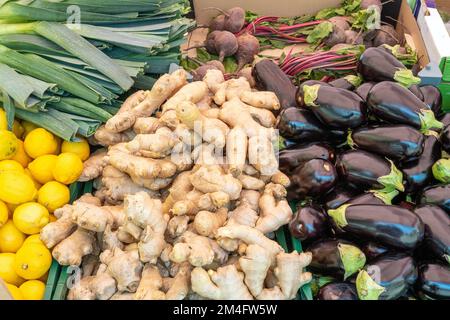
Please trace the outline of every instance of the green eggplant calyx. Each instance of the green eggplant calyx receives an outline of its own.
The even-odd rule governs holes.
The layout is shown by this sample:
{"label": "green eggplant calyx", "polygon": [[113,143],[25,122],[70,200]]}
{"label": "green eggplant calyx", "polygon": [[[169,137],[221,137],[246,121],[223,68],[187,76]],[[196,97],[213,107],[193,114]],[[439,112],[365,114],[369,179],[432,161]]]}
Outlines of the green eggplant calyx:
{"label": "green eggplant calyx", "polygon": [[420,110],[419,116],[421,124],[421,129],[422,133],[428,132],[430,128],[442,129],[443,127],[443,123],[437,120],[432,110]]}
{"label": "green eggplant calyx", "polygon": [[382,191],[382,192],[387,193],[391,192],[391,191],[396,189],[402,192],[405,190],[403,183],[403,176],[402,172],[398,169],[392,161],[388,159],[391,165],[391,171],[388,175],[382,176],[377,179],[377,181],[385,187]]}
{"label": "green eggplant calyx", "polygon": [[335,209],[331,209],[327,211],[328,215],[332,218],[337,225],[338,227],[342,228],[348,225],[348,223],[345,216],[345,212],[348,206],[349,208],[350,204],[343,204],[345,205],[341,205],[339,208]]}
{"label": "green eggplant calyx", "polygon": [[371,194],[372,192],[374,196],[381,200],[387,205],[392,205],[392,201],[399,193],[399,191],[397,190],[393,190],[389,192],[382,192],[379,190],[370,190]]}
{"label": "green eggplant calyx", "polygon": [[321,86],[322,85],[316,84],[318,85],[307,86],[309,85],[304,85],[302,89],[303,89],[303,93],[304,97],[303,98],[305,105],[310,106],[316,107],[318,106],[315,102],[318,96],[318,92]]}
{"label": "green eggplant calyx", "polygon": [[363,268],[366,262],[366,258],[364,254],[360,249],[355,246],[346,244],[339,243],[338,248],[341,260],[345,271],[344,276],[344,280],[345,280],[352,275]]}
{"label": "green eggplant calyx", "polygon": [[347,136],[347,143],[349,147],[353,149],[355,148],[355,144],[352,137],[352,133],[350,130]]}
{"label": "green eggplant calyx", "polygon": [[430,130],[426,130],[428,131],[424,132],[424,135],[430,136],[434,136],[435,138],[439,139],[440,136],[439,135],[436,131]]}
{"label": "green eggplant calyx", "polygon": [[356,88],[360,86],[361,85],[363,81],[361,77],[360,76],[352,75],[349,75],[344,77],[345,81],[346,80]]}
{"label": "green eggplant calyx", "polygon": [[421,83],[421,79],[417,77],[414,76],[411,70],[405,69],[401,69],[397,71],[396,71],[394,75],[394,80],[405,87],[408,88],[413,85],[419,84]]}
{"label": "green eggplant calyx", "polygon": [[380,295],[385,291],[384,287],[375,282],[365,270],[361,270],[358,275],[356,279],[356,285],[358,296],[360,300],[378,300]]}
{"label": "green eggplant calyx", "polygon": [[439,159],[432,167],[432,172],[435,179],[443,183],[448,184],[450,183],[450,159]]}
{"label": "green eggplant calyx", "polygon": [[443,256],[444,260],[446,260],[449,265],[450,263],[450,255],[444,254]]}
{"label": "green eggplant calyx", "polygon": [[278,145],[278,150],[282,150],[282,149],[286,148],[285,141],[285,139],[283,137],[279,136],[278,139],[277,143]]}

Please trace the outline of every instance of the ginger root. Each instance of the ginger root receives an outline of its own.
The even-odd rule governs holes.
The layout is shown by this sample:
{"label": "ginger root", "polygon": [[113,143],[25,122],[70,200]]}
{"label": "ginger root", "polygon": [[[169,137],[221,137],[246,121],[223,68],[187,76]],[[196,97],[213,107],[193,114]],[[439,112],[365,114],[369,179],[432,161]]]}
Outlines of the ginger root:
{"label": "ginger root", "polygon": [[156,132],[159,128],[161,125],[158,119],[154,117],[139,117],[141,118],[137,118],[135,122],[133,127],[133,131],[137,134],[152,134]]}
{"label": "ginger root", "polygon": [[101,175],[103,170],[107,164],[106,158],[107,152],[103,149],[99,149],[90,156],[83,164],[83,170],[81,175],[77,181],[84,182],[89,181],[97,178]]}
{"label": "ginger root", "polygon": [[264,287],[264,282],[268,271],[271,265],[271,258],[267,251],[263,248],[258,245],[251,244],[247,246],[246,251],[246,255],[239,258],[239,264],[241,268],[245,275],[244,281],[250,291],[254,297],[259,296],[262,291]]}
{"label": "ginger root", "polygon": [[129,131],[119,132],[112,132],[106,129],[105,126],[100,126],[102,127],[98,128],[94,135],[95,138],[97,142],[101,145],[105,147],[112,146],[117,144],[131,141],[135,136],[135,135],[134,131],[128,130]]}
{"label": "ginger root", "polygon": [[213,237],[216,233],[218,229],[224,225],[227,219],[228,215],[228,210],[225,208],[221,208],[215,213],[208,211],[201,211],[197,213],[195,217],[193,222],[193,226],[196,232],[200,235],[207,237]]}
{"label": "ginger root", "polygon": [[148,264],[146,264],[142,272],[142,276],[138,287],[136,291],[134,296],[134,300],[165,300],[165,293],[161,289],[163,284],[163,280],[157,268]]}
{"label": "ginger root", "polygon": [[203,79],[203,82],[205,82],[210,91],[215,95],[220,88],[220,85],[225,82],[224,76],[222,72],[218,70],[211,69],[206,72],[206,74]]}
{"label": "ginger root", "polygon": [[249,91],[245,91],[240,95],[240,99],[245,103],[257,108],[261,108],[271,110],[280,110],[280,103],[275,93],[266,91],[253,92]]}
{"label": "ginger root", "polygon": [[204,193],[209,193],[221,191],[229,195],[230,200],[234,200],[238,199],[241,191],[242,187],[241,183],[230,174],[225,174],[221,168],[217,165],[210,166],[203,166],[193,173],[190,177],[191,184],[198,190]]}
{"label": "ginger root", "polygon": [[92,254],[96,248],[96,240],[94,236],[93,232],[79,228],[69,236],[57,244],[53,249],[52,254],[54,258],[61,265],[66,266],[73,265],[78,266],[82,263],[82,258],[87,255]]}
{"label": "ginger root", "polygon": [[214,262],[215,253],[212,247],[212,240],[206,237],[201,236],[187,230],[177,241],[178,241],[174,246],[170,254],[170,260],[176,263],[181,263],[187,261],[194,266],[205,266],[210,264]]}
{"label": "ginger root", "polygon": [[172,149],[178,141],[175,137],[171,130],[165,127],[162,127],[153,134],[139,134],[131,141],[126,144],[126,148],[133,154],[138,154],[145,157],[154,158],[164,158],[169,155]]}

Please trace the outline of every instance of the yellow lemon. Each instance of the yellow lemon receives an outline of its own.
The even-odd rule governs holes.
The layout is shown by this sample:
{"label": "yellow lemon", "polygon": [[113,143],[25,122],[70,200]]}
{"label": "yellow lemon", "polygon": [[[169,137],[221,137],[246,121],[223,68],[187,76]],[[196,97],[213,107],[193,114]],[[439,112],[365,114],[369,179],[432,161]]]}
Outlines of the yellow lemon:
{"label": "yellow lemon", "polygon": [[22,232],[30,235],[39,233],[42,228],[49,223],[49,213],[47,209],[42,205],[38,203],[34,202],[30,202],[18,206],[14,212],[13,216],[13,220],[16,227]]}
{"label": "yellow lemon", "polygon": [[84,161],[88,159],[90,154],[90,149],[89,144],[86,139],[82,138],[79,139],[82,141],[76,142],[72,142],[64,141],[62,144],[61,151],[64,153],[73,153],[80,157],[81,160]]}
{"label": "yellow lemon", "polygon": [[40,238],[40,234],[35,234],[28,236],[23,243],[22,246],[32,243],[35,243],[44,245],[44,244]]}
{"label": "yellow lemon", "polygon": [[4,252],[14,253],[18,251],[22,245],[25,239],[25,235],[15,226],[12,220],[8,220],[0,229],[0,252],[6,253]]}
{"label": "yellow lemon", "polygon": [[0,200],[0,227],[1,227],[8,221],[9,217],[9,211],[7,206],[4,202]]}
{"label": "yellow lemon", "polygon": [[23,173],[24,171],[24,169],[20,163],[16,161],[12,160],[4,160],[0,161],[0,171],[18,171]]}
{"label": "yellow lemon", "polygon": [[41,300],[44,298],[45,290],[45,285],[42,281],[36,280],[30,280],[25,282],[19,287],[19,288],[22,295],[25,300]]}
{"label": "yellow lemon", "polygon": [[59,182],[55,181],[50,181],[41,187],[38,192],[38,202],[47,208],[49,212],[53,213],[56,209],[60,208],[66,204],[70,202],[70,192],[69,188],[65,185]]}
{"label": "yellow lemon", "polygon": [[21,285],[24,281],[24,279],[23,279],[16,274],[14,267],[15,258],[15,254],[13,253],[0,253],[0,278],[4,280],[6,282],[17,286]]}
{"label": "yellow lemon", "polygon": [[42,186],[42,184],[37,181],[33,176],[31,172],[28,168],[25,168],[24,171],[25,174],[31,178],[34,184],[36,189],[39,190]]}
{"label": "yellow lemon", "polygon": [[76,154],[70,153],[63,153],[59,155],[55,165],[53,169],[53,175],[54,179],[62,183],[67,185],[72,183],[76,181],[80,176],[83,170],[83,164],[80,158]]}
{"label": "yellow lemon", "polygon": [[25,130],[21,124],[16,120],[14,120],[12,131],[18,139],[21,139],[22,136],[25,131]]}
{"label": "yellow lemon", "polygon": [[20,205],[16,204],[18,205],[14,204],[6,203],[6,205],[9,211],[9,218],[12,218],[13,213],[17,207],[18,206]]}
{"label": "yellow lemon", "polygon": [[16,153],[18,149],[18,140],[15,135],[11,132],[6,130],[0,130],[0,160],[3,160],[12,158]]}
{"label": "yellow lemon", "polygon": [[14,300],[24,300],[24,298],[20,290],[17,286],[7,283],[6,284],[6,285],[10,293]]}
{"label": "yellow lemon", "polygon": [[52,171],[56,163],[58,157],[55,155],[43,155],[38,157],[29,164],[28,168],[35,180],[42,184],[46,183],[53,180],[53,176]]}
{"label": "yellow lemon", "polygon": [[58,142],[54,135],[48,131],[42,128],[37,128],[30,132],[26,137],[24,143],[24,147],[26,152],[30,157],[34,159],[40,156],[50,154],[57,154]]}
{"label": "yellow lemon", "polygon": [[7,122],[6,113],[3,108],[0,108],[0,130],[7,130],[8,128]]}
{"label": "yellow lemon", "polygon": [[44,275],[49,269],[51,265],[52,259],[51,253],[45,246],[40,244],[30,243],[29,245],[23,246],[17,251],[15,259],[14,266],[16,273],[21,277],[27,280],[33,280],[38,279]]}
{"label": "yellow lemon", "polygon": [[4,171],[0,173],[0,200],[10,204],[19,204],[31,201],[37,196],[37,190],[32,179],[23,172],[13,171]]}
{"label": "yellow lemon", "polygon": [[21,124],[24,129],[23,138],[25,138],[28,134],[29,133],[35,129],[39,128],[34,124],[30,122],[26,121],[22,121],[22,123]]}
{"label": "yellow lemon", "polygon": [[22,165],[23,169],[24,167],[25,169],[32,160],[26,153],[24,148],[24,144],[23,141],[19,140],[18,141],[18,148],[16,154],[10,159],[13,160],[14,160],[18,162]]}

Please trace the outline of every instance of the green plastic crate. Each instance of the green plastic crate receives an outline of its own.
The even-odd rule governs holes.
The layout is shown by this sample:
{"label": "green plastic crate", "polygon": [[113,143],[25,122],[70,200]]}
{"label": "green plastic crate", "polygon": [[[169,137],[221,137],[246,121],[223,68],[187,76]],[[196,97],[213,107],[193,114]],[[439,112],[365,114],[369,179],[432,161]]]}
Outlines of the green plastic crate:
{"label": "green plastic crate", "polygon": [[448,57],[441,60],[440,67],[443,75],[442,77],[442,81],[439,87],[442,97],[442,108],[444,112],[450,112],[450,57]]}

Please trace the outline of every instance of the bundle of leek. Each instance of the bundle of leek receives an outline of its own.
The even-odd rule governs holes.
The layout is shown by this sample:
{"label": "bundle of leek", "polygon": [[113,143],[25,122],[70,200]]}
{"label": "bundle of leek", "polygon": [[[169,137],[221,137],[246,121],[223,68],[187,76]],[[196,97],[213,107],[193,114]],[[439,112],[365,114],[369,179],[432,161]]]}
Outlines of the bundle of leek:
{"label": "bundle of leek", "polygon": [[[120,104],[119,98],[131,88],[150,89],[155,80],[154,74],[166,73],[171,63],[178,63],[180,52],[179,47],[184,40],[184,36],[193,25],[191,21],[182,17],[190,7],[185,0],[99,0],[94,4],[89,0],[24,0],[16,1],[0,0],[0,99],[7,114],[10,127],[15,116],[32,122],[51,131],[66,140],[73,140],[78,135],[91,136],[101,123],[106,121],[117,111]],[[73,15],[75,8],[79,14],[76,24],[68,23]]]}

